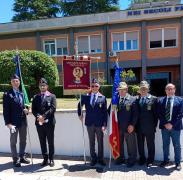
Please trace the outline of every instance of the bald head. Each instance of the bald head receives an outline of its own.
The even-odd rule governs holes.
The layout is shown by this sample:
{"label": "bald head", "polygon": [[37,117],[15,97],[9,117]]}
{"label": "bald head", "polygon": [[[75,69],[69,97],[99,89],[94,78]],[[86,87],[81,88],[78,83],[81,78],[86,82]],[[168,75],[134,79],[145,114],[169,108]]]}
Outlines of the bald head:
{"label": "bald head", "polygon": [[174,84],[170,83],[168,83],[165,88],[166,95],[170,97],[175,95],[176,88]]}

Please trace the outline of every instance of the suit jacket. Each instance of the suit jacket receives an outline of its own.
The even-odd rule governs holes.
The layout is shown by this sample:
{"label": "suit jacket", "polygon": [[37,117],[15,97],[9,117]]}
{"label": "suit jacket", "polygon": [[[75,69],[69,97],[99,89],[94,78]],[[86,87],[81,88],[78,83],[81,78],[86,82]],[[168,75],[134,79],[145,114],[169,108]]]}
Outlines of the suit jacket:
{"label": "suit jacket", "polygon": [[118,119],[119,127],[122,131],[127,132],[127,129],[129,125],[131,125],[135,126],[138,118],[138,108],[136,102],[136,98],[128,94],[127,95],[123,103],[121,105],[120,102],[120,98],[118,103],[117,106],[117,115]]}
{"label": "suit jacket", "polygon": [[[25,108],[24,104],[21,104],[15,94],[13,90],[14,89],[12,89],[7,92],[4,93],[3,98],[3,113],[5,124],[5,125],[10,124],[15,125],[17,127],[21,127],[22,123],[26,124],[26,116],[23,110]],[[20,93],[23,100],[23,94],[21,91]]]}
{"label": "suit jacket", "polygon": [[171,121],[169,121],[167,122],[165,118],[166,106],[167,97],[163,97],[158,100],[158,106],[157,111],[158,117],[160,121],[159,127],[160,129],[164,129],[165,128],[164,125],[168,123],[171,123],[173,125],[173,129],[176,130],[181,130],[182,128],[183,109],[183,99],[180,97],[175,96],[174,99],[172,114],[172,116]]}
{"label": "suit jacket", "polygon": [[157,99],[156,97],[149,94],[146,98],[143,104],[141,104],[140,99],[140,97],[137,97],[137,102],[139,114],[139,116],[136,127],[137,132],[141,132],[146,134],[150,134],[155,132],[156,130],[158,120],[157,115],[156,109],[157,105]]}
{"label": "suit jacket", "polygon": [[105,96],[99,93],[98,97],[95,103],[95,106],[93,107],[91,106],[90,101],[91,95],[82,95],[81,100],[81,105],[79,101],[78,106],[78,116],[82,115],[81,114],[81,106],[85,105],[86,112],[85,121],[85,125],[87,126],[91,126],[93,125],[97,127],[107,126],[107,116],[108,118],[107,111],[107,102]]}
{"label": "suit jacket", "polygon": [[56,122],[54,114],[56,110],[56,97],[55,95],[48,92],[45,96],[43,101],[41,98],[41,94],[40,93],[34,96],[32,103],[32,112],[36,119],[35,122],[36,125],[40,125],[39,124],[37,120],[37,117],[40,115],[44,116],[46,121],[47,119],[48,121],[47,125],[52,124],[53,126]]}

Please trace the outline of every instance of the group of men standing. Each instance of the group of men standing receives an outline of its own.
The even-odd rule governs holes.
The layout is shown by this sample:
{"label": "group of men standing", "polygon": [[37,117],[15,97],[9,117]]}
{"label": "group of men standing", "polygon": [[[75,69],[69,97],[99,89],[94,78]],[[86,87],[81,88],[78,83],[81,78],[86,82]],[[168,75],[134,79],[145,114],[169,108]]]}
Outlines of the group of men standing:
{"label": "group of men standing", "polygon": [[[159,119],[159,128],[161,129],[163,145],[163,151],[164,159],[160,166],[165,168],[169,163],[169,155],[170,139],[172,139],[175,156],[175,167],[177,170],[181,170],[181,158],[180,135],[182,128],[183,106],[183,102],[182,98],[175,96],[176,89],[174,84],[171,83],[167,84],[165,88],[166,96],[159,99],[148,92],[150,88],[147,81],[141,81],[140,86],[139,95],[134,97],[128,94],[128,85],[124,82],[120,82],[118,87],[119,99],[116,109],[117,111],[118,124],[120,140],[120,157],[115,160],[115,164],[119,165],[127,162],[127,167],[131,167],[136,163],[137,157],[137,148],[138,146],[139,160],[139,165],[144,165],[145,163],[149,167],[153,166],[155,155],[155,134],[157,125]],[[85,124],[87,128],[90,149],[91,161],[90,165],[93,166],[97,163],[103,166],[105,165],[104,156],[103,137],[107,126],[108,116],[107,104],[106,97],[99,92],[100,85],[96,79],[93,79],[91,83],[91,93],[82,96],[81,100],[78,104],[78,116],[83,123],[83,118],[82,107],[85,106],[86,111],[85,120]],[[3,112],[5,124],[10,130],[10,144],[14,167],[20,167],[22,162],[28,164],[31,162],[25,157],[25,152],[27,129],[27,123],[26,116],[29,112],[29,108],[25,106],[23,94],[20,90],[20,78],[15,74],[11,79],[12,89],[4,94],[3,99]],[[56,96],[48,91],[48,82],[43,78],[40,79],[39,84],[40,93],[34,96],[32,104],[32,112],[35,117],[35,123],[40,143],[43,159],[41,166],[50,165],[52,168],[54,165],[54,139],[55,119],[54,114],[56,110]],[[20,138],[19,155],[18,155],[16,146],[18,133]],[[126,142],[127,148],[128,158],[124,157],[124,142]],[[98,155],[96,154],[95,147],[95,137],[97,138],[98,144]],[[146,139],[148,153],[147,157],[145,156],[144,145]],[[47,149],[47,142],[48,144],[49,152]]]}
{"label": "group of men standing", "polygon": [[[155,134],[157,125],[159,119],[159,127],[161,130],[162,135],[164,160],[161,162],[160,167],[164,167],[169,165],[169,157],[170,139],[172,139],[175,156],[175,167],[177,170],[181,170],[181,163],[180,165],[181,158],[180,135],[182,128],[183,106],[183,99],[179,97],[175,96],[176,89],[174,84],[170,83],[165,86],[166,97],[157,98],[149,93],[150,88],[147,81],[141,81],[140,86],[139,95],[134,97],[128,93],[128,85],[124,82],[120,82],[118,87],[119,99],[117,106],[117,113],[120,143],[120,157],[114,161],[118,165],[126,163],[128,167],[132,167],[136,163],[137,157],[137,148],[138,146],[139,160],[139,165],[143,165],[145,164],[149,167],[153,166],[155,155]],[[106,165],[103,158],[103,132],[105,131],[107,124],[107,105],[105,96],[99,93],[100,86],[96,79],[92,79],[91,92],[92,93],[82,96],[81,101],[78,105],[78,115],[83,122],[82,107],[85,104],[86,113],[85,120],[85,124],[87,127],[90,147],[91,161],[91,166],[94,166],[97,162],[102,165]],[[98,141],[98,158],[95,151],[95,150],[95,133]],[[125,158],[124,154],[124,143],[126,140],[128,158]],[[145,139],[147,143],[148,154],[146,158],[144,149]]]}

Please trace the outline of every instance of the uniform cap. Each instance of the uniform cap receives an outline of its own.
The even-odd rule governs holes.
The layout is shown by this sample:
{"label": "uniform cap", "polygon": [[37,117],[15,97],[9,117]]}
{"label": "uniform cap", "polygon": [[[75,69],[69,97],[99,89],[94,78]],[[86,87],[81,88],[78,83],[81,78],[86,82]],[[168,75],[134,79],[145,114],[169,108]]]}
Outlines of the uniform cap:
{"label": "uniform cap", "polygon": [[120,82],[118,88],[118,90],[127,89],[128,87],[126,83],[127,82]]}
{"label": "uniform cap", "polygon": [[11,80],[16,79],[20,80],[19,76],[16,74],[15,74],[11,76]]}
{"label": "uniform cap", "polygon": [[149,89],[149,83],[146,81],[141,81],[140,84],[140,88],[144,88]]}
{"label": "uniform cap", "polygon": [[41,78],[39,82],[39,84],[47,84],[48,86],[48,83],[46,79],[45,78]]}

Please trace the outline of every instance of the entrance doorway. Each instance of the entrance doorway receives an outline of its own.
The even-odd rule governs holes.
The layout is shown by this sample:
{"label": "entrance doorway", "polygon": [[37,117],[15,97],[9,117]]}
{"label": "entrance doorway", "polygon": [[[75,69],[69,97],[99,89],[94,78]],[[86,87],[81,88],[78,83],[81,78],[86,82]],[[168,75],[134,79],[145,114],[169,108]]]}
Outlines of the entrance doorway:
{"label": "entrance doorway", "polygon": [[164,73],[148,73],[147,76],[147,80],[150,84],[150,92],[152,95],[159,96],[165,96],[165,86],[166,86],[168,82],[170,82],[171,73],[167,72],[162,72]]}

